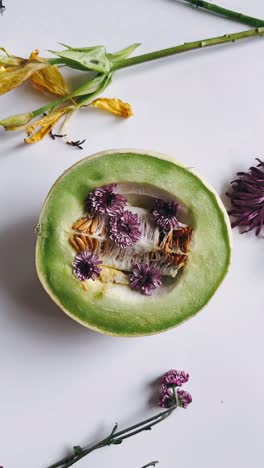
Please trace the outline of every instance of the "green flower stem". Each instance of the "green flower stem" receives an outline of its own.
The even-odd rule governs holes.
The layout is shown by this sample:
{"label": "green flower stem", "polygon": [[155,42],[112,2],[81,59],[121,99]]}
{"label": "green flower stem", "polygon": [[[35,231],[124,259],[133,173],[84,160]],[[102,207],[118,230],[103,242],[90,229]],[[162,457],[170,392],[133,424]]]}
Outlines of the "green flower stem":
{"label": "green flower stem", "polygon": [[[46,105],[33,111],[32,112],[33,117],[31,118],[34,118],[42,114],[47,111],[51,111],[56,107],[61,104],[69,100],[76,98],[76,97],[77,90],[72,91],[74,92],[70,94],[58,99],[53,101]],[[76,102],[76,110],[79,106],[80,107],[90,100],[87,96],[84,95],[79,98],[78,105]]]}
{"label": "green flower stem", "polygon": [[178,405],[178,399],[176,389],[176,385],[173,385],[173,389],[174,403],[175,407],[179,406]]}
{"label": "green flower stem", "polygon": [[114,63],[112,69],[113,71],[121,69],[146,62],[170,56],[189,51],[213,46],[238,41],[243,39],[247,39],[262,36],[264,35],[264,27],[257,27],[249,30],[231,34],[226,34],[222,36],[186,43],[174,47],[168,48],[153,52],[137,56],[123,60],[118,61]]}
{"label": "green flower stem", "polygon": [[112,431],[107,437],[90,447],[84,448],[79,447],[79,453],[74,453],[49,466],[48,468],[67,468],[78,462],[80,460],[96,449],[111,445],[116,445],[120,444],[124,440],[137,434],[143,431],[150,430],[152,429],[152,427],[164,420],[174,411],[175,407],[173,407],[141,422],[127,428],[121,431],[117,431],[117,425],[115,425]]}
{"label": "green flower stem", "polygon": [[[195,41],[172,47],[137,56],[115,62],[112,66],[112,71],[118,70],[135,65],[166,57],[193,50],[238,41],[243,39],[247,39],[262,36],[264,35],[264,27],[258,27],[253,29],[236,33],[223,35],[218,37]],[[54,101],[32,112],[33,118],[38,116],[47,111],[51,111],[57,106],[73,98],[78,96],[78,89],[70,94]],[[77,107],[84,105],[98,93],[94,93],[91,95],[84,95],[80,97]]]}
{"label": "green flower stem", "polygon": [[226,17],[250,26],[257,27],[259,27],[264,26],[264,20],[253,17],[228,9],[222,7],[215,4],[200,0],[183,0],[197,7],[200,7],[205,9],[209,11]]}
{"label": "green flower stem", "polygon": [[[93,93],[87,94],[82,94],[78,97],[78,92],[83,92],[83,87],[87,84],[88,84],[93,80],[88,80],[85,84],[74,90],[73,92],[68,95],[64,96],[63,97],[53,101],[46,105],[33,111],[32,112],[32,118],[34,118],[42,114],[47,111],[51,111],[56,107],[61,104],[69,100],[72,100],[76,107],[76,110],[80,107],[90,102],[98,93],[102,92],[107,85],[108,83],[101,87],[98,87],[98,90],[94,91]],[[78,101],[75,100],[78,99]]]}
{"label": "green flower stem", "polygon": [[54,109],[57,106],[63,103],[71,98],[71,95],[68,95],[64,97],[53,101],[46,105],[33,111],[32,112],[33,117],[31,118],[34,118],[46,112],[46,111],[50,111]]}

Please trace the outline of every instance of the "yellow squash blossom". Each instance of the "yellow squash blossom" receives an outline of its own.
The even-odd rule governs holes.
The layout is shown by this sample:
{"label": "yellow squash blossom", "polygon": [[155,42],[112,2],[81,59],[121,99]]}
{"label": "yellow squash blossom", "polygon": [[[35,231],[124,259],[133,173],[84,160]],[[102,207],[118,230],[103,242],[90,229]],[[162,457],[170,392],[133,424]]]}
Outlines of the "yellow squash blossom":
{"label": "yellow squash blossom", "polygon": [[[62,135],[66,138],[66,127],[69,119],[74,112],[79,108],[80,104],[70,104],[56,110],[52,110],[49,114],[42,117],[32,123],[30,123],[33,118],[44,112],[44,108],[31,112],[32,113],[19,114],[9,117],[0,121],[0,126],[3,126],[7,130],[12,131],[14,130],[25,129],[28,136],[24,141],[29,144],[35,143],[41,140],[50,133],[55,124],[64,116],[66,117],[62,126],[61,131]],[[116,98],[100,98],[87,105],[94,107],[100,108],[119,116],[126,118],[133,115],[132,107],[128,104]]]}
{"label": "yellow squash blossom", "polygon": [[43,139],[47,135],[48,135],[56,123],[66,114],[72,113],[72,112],[77,106],[72,105],[64,107],[58,110],[51,111],[49,114],[34,122],[25,127],[25,130],[28,136],[24,141],[29,144],[35,143]]}
{"label": "yellow squash blossom", "polygon": [[119,99],[115,98],[99,98],[90,103],[90,106],[105,110],[118,116],[126,118],[133,116],[133,110],[130,104],[126,103]]}
{"label": "yellow squash blossom", "polygon": [[32,83],[34,87],[43,92],[48,92],[55,95],[60,96],[65,96],[70,94],[70,90],[66,82],[61,74],[58,69],[56,65],[51,65],[49,67],[34,73],[31,78]]}
{"label": "yellow squash blossom", "polygon": [[0,95],[5,93],[17,87],[29,78],[31,78],[33,85],[38,89],[42,91],[47,92],[60,96],[65,96],[71,93],[67,84],[56,65],[51,65],[47,59],[39,57],[39,52],[35,49],[31,54],[29,59],[25,59],[11,55],[4,49],[0,47],[0,51],[6,53],[0,55]]}
{"label": "yellow squash blossom", "polygon": [[[67,84],[59,70],[56,65],[50,65],[50,66],[34,73],[31,77],[31,81],[34,86],[39,90],[43,92],[48,92],[55,95],[60,96],[65,96],[70,94],[70,90]],[[39,58],[39,53],[37,49],[31,53],[29,60],[36,60],[42,62],[46,60],[40,57]]]}
{"label": "yellow squash blossom", "polygon": [[12,67],[8,67],[0,73],[0,95],[6,93],[11,90],[15,88],[21,84],[26,80],[34,73],[39,70],[50,65],[46,63],[42,63],[35,61],[27,61],[26,65],[21,65]]}

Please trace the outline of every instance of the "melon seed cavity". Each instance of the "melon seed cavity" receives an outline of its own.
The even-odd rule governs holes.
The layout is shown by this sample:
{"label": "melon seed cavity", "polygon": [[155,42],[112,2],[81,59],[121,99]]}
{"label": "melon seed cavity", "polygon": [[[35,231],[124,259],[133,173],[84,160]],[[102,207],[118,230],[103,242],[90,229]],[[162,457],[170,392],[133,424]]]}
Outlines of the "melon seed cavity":
{"label": "melon seed cavity", "polygon": [[193,231],[193,227],[180,222],[181,209],[178,202],[167,198],[158,198],[144,190],[144,195],[122,194],[122,185],[113,184],[100,187],[89,193],[85,201],[85,209],[83,215],[73,223],[69,241],[76,254],[73,263],[73,275],[81,281],[85,291],[88,280],[99,281],[103,283],[123,285],[149,297],[156,288],[162,288],[168,280],[173,281],[178,273],[185,265],[188,260]]}

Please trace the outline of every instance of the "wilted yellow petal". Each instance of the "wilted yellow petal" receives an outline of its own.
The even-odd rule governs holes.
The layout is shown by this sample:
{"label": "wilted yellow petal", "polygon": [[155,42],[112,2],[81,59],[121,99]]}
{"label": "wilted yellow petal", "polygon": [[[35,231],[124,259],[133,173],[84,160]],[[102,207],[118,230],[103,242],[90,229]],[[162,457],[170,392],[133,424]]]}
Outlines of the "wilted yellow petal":
{"label": "wilted yellow petal", "polygon": [[46,92],[60,96],[65,96],[70,94],[70,90],[67,84],[59,70],[56,65],[52,65],[42,70],[37,72],[32,75],[31,80],[33,84],[37,89],[41,91]]}
{"label": "wilted yellow petal", "polygon": [[0,77],[0,95],[5,93],[17,87],[26,80],[35,72],[47,66],[47,63],[41,63],[36,61],[32,61],[27,63],[28,64],[15,67],[8,67],[5,71],[1,72]]}
{"label": "wilted yellow petal", "polygon": [[73,106],[69,106],[52,112],[46,116],[34,122],[26,127],[26,132],[28,136],[25,140],[25,142],[30,144],[35,143],[39,141],[45,137],[64,114],[72,110]]}
{"label": "wilted yellow petal", "polygon": [[90,103],[90,106],[105,110],[119,116],[127,118],[133,116],[133,111],[131,105],[120,100],[121,99],[113,98],[99,98]]}
{"label": "wilted yellow petal", "polygon": [[18,114],[7,118],[0,121],[0,125],[4,127],[6,131],[7,130],[15,130],[22,129],[31,121],[33,117],[33,113],[28,113],[26,114]]}

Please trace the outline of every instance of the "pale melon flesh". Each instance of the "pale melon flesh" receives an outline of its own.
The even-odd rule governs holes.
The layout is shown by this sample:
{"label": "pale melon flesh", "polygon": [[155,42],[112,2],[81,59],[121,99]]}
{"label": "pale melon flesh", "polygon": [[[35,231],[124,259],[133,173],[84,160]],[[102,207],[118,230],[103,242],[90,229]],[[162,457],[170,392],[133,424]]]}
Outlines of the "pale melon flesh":
{"label": "pale melon flesh", "polygon": [[[36,265],[39,278],[49,295],[69,316],[85,326],[106,334],[125,336],[141,336],[157,333],[174,327],[195,314],[209,301],[222,281],[228,270],[231,256],[230,225],[225,209],[215,191],[191,170],[165,156],[155,153],[133,150],[110,150],[85,158],[70,168],[56,181],[48,195],[40,216],[36,249]],[[163,191],[173,199],[177,199],[187,212],[188,219],[194,230],[190,254],[186,265],[176,278],[174,283],[157,291],[150,297],[131,290],[125,285],[105,284],[100,281],[89,281],[87,292],[82,287],[81,282],[74,277],[72,270],[72,264],[75,254],[69,242],[71,226],[84,212],[84,202],[88,193],[98,187],[113,183],[136,185],[147,191],[155,193],[155,186],[159,193]]]}

